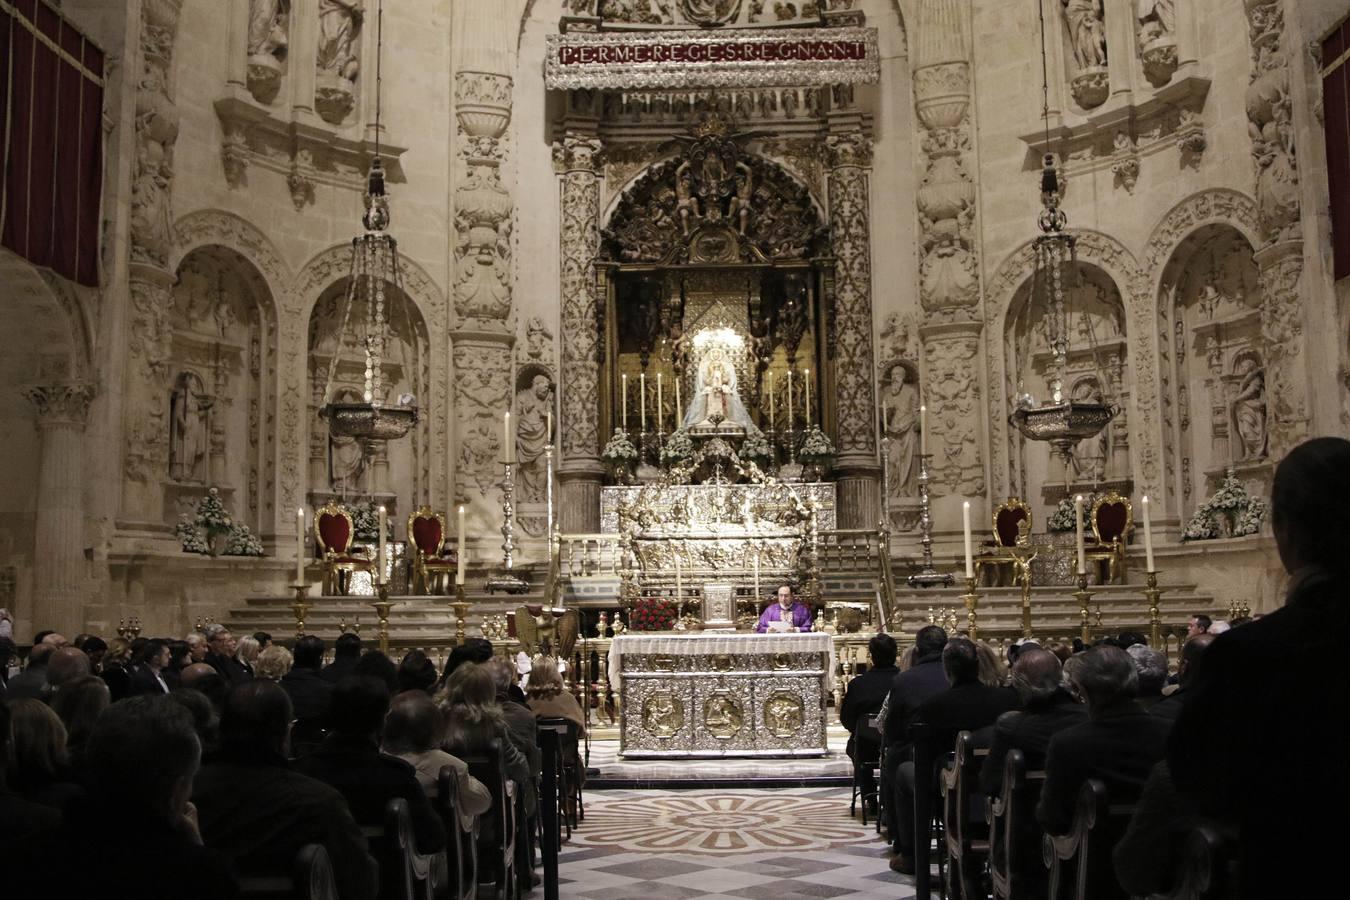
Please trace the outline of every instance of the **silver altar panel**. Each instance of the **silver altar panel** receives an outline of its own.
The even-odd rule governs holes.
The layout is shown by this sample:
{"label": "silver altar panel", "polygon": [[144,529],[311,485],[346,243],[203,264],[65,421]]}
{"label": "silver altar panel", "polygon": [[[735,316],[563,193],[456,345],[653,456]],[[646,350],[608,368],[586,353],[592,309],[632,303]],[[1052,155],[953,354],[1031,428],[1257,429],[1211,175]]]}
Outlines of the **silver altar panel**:
{"label": "silver altar panel", "polygon": [[[602,487],[600,529],[604,534],[620,533],[619,509],[624,505],[632,507],[638,504],[640,496],[649,515],[657,522],[669,522],[676,519],[686,527],[700,523],[729,523],[741,521],[745,510],[751,510],[756,521],[767,523],[783,521],[791,510],[790,496],[794,494],[803,505],[811,498],[815,501],[818,530],[827,531],[837,528],[835,483],[826,482],[764,485],[750,484],[719,485],[711,484],[663,486],[657,489],[644,485]],[[681,516],[672,516],[678,508]]]}
{"label": "silver altar panel", "polygon": [[833,673],[833,641],[829,635],[812,633],[772,635],[680,635],[663,633],[650,635],[623,635],[612,641],[610,657],[611,677],[622,691],[621,755],[627,758],[784,757],[817,756],[827,754],[825,720],[826,700]]}

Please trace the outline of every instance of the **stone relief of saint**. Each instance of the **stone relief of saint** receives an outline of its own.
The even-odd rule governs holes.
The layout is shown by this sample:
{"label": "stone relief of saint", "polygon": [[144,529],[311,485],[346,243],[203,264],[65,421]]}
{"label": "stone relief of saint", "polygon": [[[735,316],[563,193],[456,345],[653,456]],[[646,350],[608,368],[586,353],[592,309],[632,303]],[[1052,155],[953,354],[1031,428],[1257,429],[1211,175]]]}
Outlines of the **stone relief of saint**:
{"label": "stone relief of saint", "polygon": [[213,400],[205,394],[201,381],[193,372],[180,373],[171,403],[170,476],[178,482],[205,483],[207,474],[207,457],[210,431],[209,413]]}
{"label": "stone relief of saint", "polygon": [[890,495],[892,499],[913,496],[917,475],[918,440],[917,427],[919,422],[918,407],[918,390],[904,366],[896,365],[891,368],[883,403],[883,429],[888,439],[887,458]]}
{"label": "stone relief of saint", "polygon": [[520,496],[521,502],[542,502],[545,498],[547,471],[545,448],[552,438],[548,431],[548,413],[552,408],[554,388],[548,376],[541,373],[534,376],[529,386],[519,391],[516,396],[517,417],[516,430],[516,449],[518,462]]}
{"label": "stone relief of saint", "polygon": [[250,7],[248,37],[248,51],[250,56],[269,55],[278,55],[286,49],[288,43],[286,14],[289,12],[290,0],[251,0]]}
{"label": "stone relief of saint", "polygon": [[319,20],[320,30],[317,59],[317,67],[320,72],[339,76],[349,81],[356,79],[360,66],[354,48],[364,15],[363,0],[319,0]]}
{"label": "stone relief of saint", "polygon": [[1107,52],[1104,28],[1104,13],[1101,0],[1061,0],[1069,32],[1072,51],[1079,71],[1104,67],[1107,62]]}
{"label": "stone relief of saint", "polygon": [[1244,356],[1235,367],[1234,376],[1237,381],[1237,389],[1231,405],[1231,418],[1233,457],[1234,461],[1246,461],[1262,459],[1267,456],[1267,402],[1264,370],[1253,356]]}
{"label": "stone relief of saint", "polygon": [[[331,490],[343,494],[360,491],[367,462],[365,449],[358,438],[329,434],[329,481]],[[349,389],[342,389],[335,394],[333,403],[351,403],[360,402],[361,398],[356,391]]]}
{"label": "stone relief of saint", "polygon": [[1174,35],[1176,31],[1176,23],[1175,0],[1138,0],[1136,17],[1140,24],[1141,33],[1146,41],[1169,35]]}

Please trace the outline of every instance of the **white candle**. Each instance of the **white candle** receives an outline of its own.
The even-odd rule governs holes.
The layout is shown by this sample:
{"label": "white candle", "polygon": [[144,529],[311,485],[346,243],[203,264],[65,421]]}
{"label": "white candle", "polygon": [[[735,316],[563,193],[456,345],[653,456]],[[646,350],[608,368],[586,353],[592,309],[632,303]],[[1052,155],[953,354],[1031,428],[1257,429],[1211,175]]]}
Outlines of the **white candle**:
{"label": "white candle", "polygon": [[760,549],[757,545],[755,548],[753,568],[753,589],[755,602],[758,603],[760,596]]}
{"label": "white candle", "polygon": [[503,430],[504,462],[509,463],[515,462],[515,454],[511,414],[508,410],[504,415],[503,424]]}
{"label": "white candle", "polygon": [[926,405],[920,405],[920,423],[921,455],[927,455],[928,451],[928,437],[927,420]]}
{"label": "white candle", "polygon": [[675,378],[676,419],[674,429],[677,430],[682,426],[683,419],[682,394],[681,383],[679,377]]}
{"label": "white candle", "polygon": [[965,578],[974,579],[973,554],[971,520],[971,506],[969,501],[963,501],[964,556],[965,560]]}
{"label": "white candle", "polygon": [[774,404],[773,381],[773,371],[767,372],[768,414],[768,420],[771,431],[774,426]]}
{"label": "white candle", "polygon": [[466,552],[465,511],[465,507],[461,504],[458,508],[457,562],[456,584],[462,586],[465,582]]}
{"label": "white candle", "polygon": [[646,430],[646,413],[645,390],[645,372],[640,374],[640,385],[639,389],[640,401],[640,434],[645,434]]}
{"label": "white candle", "polygon": [[1156,572],[1151,531],[1150,504],[1149,496],[1142,496],[1142,507],[1144,538],[1146,557],[1146,571],[1151,574]]}
{"label": "white candle", "polygon": [[553,441],[553,418],[551,409],[546,411],[546,444],[552,445]]}
{"label": "white candle", "polygon": [[385,506],[381,505],[378,509],[378,543],[376,584],[384,584],[387,580],[385,571],[386,567],[386,556],[387,552],[386,541],[387,515]]}
{"label": "white candle", "polygon": [[305,511],[303,507],[297,509],[297,541],[296,574],[295,585],[304,584],[305,548]]}
{"label": "white candle", "polygon": [[787,387],[786,391],[787,399],[787,426],[790,431],[793,426],[793,404],[792,381],[792,372],[789,368],[787,372]]}
{"label": "white candle", "polygon": [[621,399],[622,417],[621,419],[623,432],[627,432],[627,373],[621,375]]}
{"label": "white candle", "polygon": [[677,610],[677,616],[682,594],[682,583],[680,561],[678,553],[674,557],[675,586]]}
{"label": "white candle", "polygon": [[1082,495],[1077,495],[1074,502],[1075,510],[1077,565],[1077,574],[1081,576],[1086,574],[1084,534],[1083,509],[1084,499]]}
{"label": "white candle", "polygon": [[805,368],[803,377],[805,396],[805,424],[809,430],[811,423],[811,399],[810,370]]}
{"label": "white candle", "polygon": [[657,430],[659,434],[663,429],[663,374],[658,372],[657,379],[656,410],[656,414]]}

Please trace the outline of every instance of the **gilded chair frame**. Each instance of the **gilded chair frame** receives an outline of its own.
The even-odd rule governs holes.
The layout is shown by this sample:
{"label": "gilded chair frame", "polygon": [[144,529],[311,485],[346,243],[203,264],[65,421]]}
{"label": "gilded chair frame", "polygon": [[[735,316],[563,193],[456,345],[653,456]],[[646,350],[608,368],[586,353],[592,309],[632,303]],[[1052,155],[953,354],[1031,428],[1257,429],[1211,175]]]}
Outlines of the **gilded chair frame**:
{"label": "gilded chair frame", "polygon": [[[324,596],[345,595],[351,573],[359,571],[374,572],[374,561],[357,556],[350,552],[356,537],[354,520],[350,512],[331,501],[315,509],[313,517],[313,532],[316,546],[322,554],[323,570],[323,592]],[[329,546],[322,533],[320,522],[325,516],[337,516],[345,519],[348,527],[348,539],[345,547],[337,548]]]}
{"label": "gilded chair frame", "polygon": [[[1125,583],[1126,561],[1125,547],[1133,527],[1133,507],[1130,499],[1113,490],[1102,494],[1095,499],[1090,510],[1089,523],[1097,546],[1085,548],[1085,560],[1096,563],[1105,562],[1107,566],[1107,574],[1104,583]],[[1110,505],[1121,505],[1125,511],[1125,522],[1120,535],[1110,541],[1104,540],[1098,520],[1101,508]]]}
{"label": "gilded chair frame", "polygon": [[[412,589],[414,593],[431,594],[434,587],[437,593],[444,592],[441,582],[457,569],[457,561],[444,558],[441,554],[447,542],[447,528],[445,516],[424,505],[412,511],[406,520],[406,544],[413,567],[413,582]],[[427,554],[418,546],[414,536],[414,523],[420,519],[435,519],[440,527],[440,541],[432,556]]]}
{"label": "gilded chair frame", "polygon": [[1029,582],[1029,561],[1025,549],[1019,554],[1017,544],[1010,545],[1004,544],[998,528],[1000,516],[1005,513],[1019,510],[1023,512],[1028,525],[1027,534],[1034,525],[1034,514],[1030,506],[1019,497],[1011,496],[994,508],[990,519],[993,548],[987,547],[981,550],[975,560],[976,574],[978,580],[981,570],[986,566],[994,566],[1001,570],[1005,566],[1010,566],[1016,583]]}

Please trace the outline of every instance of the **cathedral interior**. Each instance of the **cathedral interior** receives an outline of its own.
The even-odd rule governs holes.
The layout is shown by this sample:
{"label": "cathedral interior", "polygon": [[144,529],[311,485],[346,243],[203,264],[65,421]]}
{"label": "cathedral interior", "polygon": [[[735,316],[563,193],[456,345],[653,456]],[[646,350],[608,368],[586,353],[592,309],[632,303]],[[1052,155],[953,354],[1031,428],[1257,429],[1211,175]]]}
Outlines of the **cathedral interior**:
{"label": "cathedral interior", "polygon": [[[363,624],[399,645],[445,648],[467,633],[505,638],[520,602],[580,611],[582,637],[604,640],[665,597],[678,627],[745,627],[786,580],[842,649],[878,630],[957,621],[998,639],[1123,627],[1173,629],[1198,609],[1229,617],[1274,609],[1285,590],[1266,505],[1275,464],[1307,437],[1350,433],[1350,186],[1341,0],[411,0],[127,0],[7,0],[0,95],[7,99],[0,303],[9,337],[0,359],[0,598],[23,641],[36,629],[181,635],[207,621],[286,634],[305,625],[328,637]],[[322,516],[355,532],[335,548]]]}

